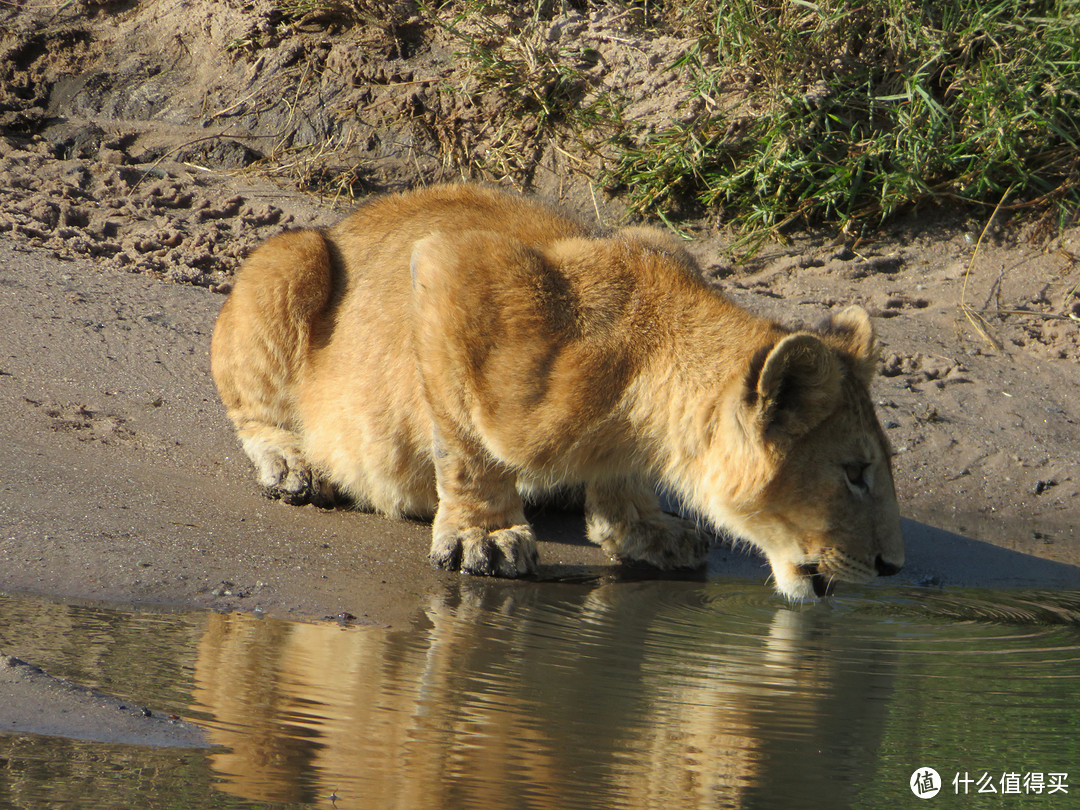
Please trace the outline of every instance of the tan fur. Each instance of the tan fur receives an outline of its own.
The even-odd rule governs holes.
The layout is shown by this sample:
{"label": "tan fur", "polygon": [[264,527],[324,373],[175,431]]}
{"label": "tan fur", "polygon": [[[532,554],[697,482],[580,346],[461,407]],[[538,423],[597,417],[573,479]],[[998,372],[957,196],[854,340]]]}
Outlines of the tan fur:
{"label": "tan fur", "polygon": [[599,238],[578,222],[534,201],[474,186],[453,185],[379,198],[329,230],[287,233],[265,243],[245,262],[215,330],[212,353],[214,378],[246,451],[271,493],[295,502],[327,503],[339,492],[360,506],[393,515],[433,516],[432,561],[471,573],[517,576],[536,571],[537,547],[518,492],[584,484],[589,537],[614,556],[667,568],[700,565],[708,546],[694,524],[661,511],[655,491],[663,487],[709,524],[747,540],[767,554],[780,592],[802,598],[835,579],[861,581],[901,566],[903,554],[887,444],[867,395],[875,354],[873,329],[861,308],[846,309],[819,332],[791,332],[746,312],[705,285],[692,258],[668,235],[650,228],[630,228]]}

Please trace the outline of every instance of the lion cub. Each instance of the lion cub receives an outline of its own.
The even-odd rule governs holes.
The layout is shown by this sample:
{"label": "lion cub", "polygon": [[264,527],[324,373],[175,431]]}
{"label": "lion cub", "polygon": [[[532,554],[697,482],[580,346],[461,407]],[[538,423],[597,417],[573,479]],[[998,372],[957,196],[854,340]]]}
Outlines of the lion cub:
{"label": "lion cub", "polygon": [[655,491],[663,487],[708,523],[756,545],[768,558],[778,591],[792,599],[827,594],[835,580],[860,581],[900,570],[903,554],[888,446],[867,391],[875,366],[875,337],[866,312],[852,306],[818,332],[789,331],[742,309],[704,284],[694,260],[667,234],[648,228],[629,228],[604,235],[536,201],[472,185],[447,185],[375,199],[331,229],[288,232],[265,242],[245,263],[217,322],[212,344],[213,376],[242,444],[270,493],[293,503],[331,503],[336,493],[385,514],[434,517],[431,559],[436,565],[475,574],[515,577],[535,572],[538,545],[518,494],[584,483],[587,536],[614,557],[666,568],[698,566],[709,543],[692,522],[662,512]]}

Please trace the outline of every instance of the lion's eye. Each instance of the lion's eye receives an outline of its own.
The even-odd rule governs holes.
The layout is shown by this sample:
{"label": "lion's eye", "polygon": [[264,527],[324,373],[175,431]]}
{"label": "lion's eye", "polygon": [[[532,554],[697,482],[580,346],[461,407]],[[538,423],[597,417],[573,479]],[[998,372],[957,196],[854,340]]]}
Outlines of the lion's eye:
{"label": "lion's eye", "polygon": [[866,463],[859,462],[844,465],[844,469],[848,484],[853,488],[862,491],[868,490],[868,484],[866,475],[870,465]]}

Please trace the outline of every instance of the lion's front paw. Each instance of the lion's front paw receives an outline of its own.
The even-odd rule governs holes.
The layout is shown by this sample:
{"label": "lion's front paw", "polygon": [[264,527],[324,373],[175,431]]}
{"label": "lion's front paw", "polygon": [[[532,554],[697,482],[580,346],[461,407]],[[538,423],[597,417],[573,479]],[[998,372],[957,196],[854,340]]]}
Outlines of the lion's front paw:
{"label": "lion's front paw", "polygon": [[458,569],[467,574],[513,578],[535,573],[538,566],[538,554],[534,532],[529,525],[518,525],[512,527],[489,532],[477,527],[443,532],[435,537],[431,546],[430,559],[434,565],[441,568]]}
{"label": "lion's front paw", "polygon": [[603,550],[621,561],[643,562],[661,569],[697,568],[704,563],[709,549],[709,539],[699,531],[696,523],[678,517],[662,513],[630,524],[623,534],[609,535],[602,544]]}

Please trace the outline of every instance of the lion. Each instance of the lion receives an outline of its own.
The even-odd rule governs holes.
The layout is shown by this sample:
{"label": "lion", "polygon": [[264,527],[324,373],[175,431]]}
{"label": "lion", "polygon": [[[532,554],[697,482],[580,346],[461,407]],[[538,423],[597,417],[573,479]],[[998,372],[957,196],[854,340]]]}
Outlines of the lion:
{"label": "lion", "polygon": [[[709,549],[708,529],[722,531],[757,548],[767,557],[777,591],[794,600],[830,594],[836,581],[861,582],[900,570],[903,552],[890,449],[868,393],[878,354],[868,313],[853,305],[814,330],[792,330],[744,310],[705,282],[696,262],[673,235],[643,225],[602,233],[538,200],[476,185],[450,184],[378,197],[330,229],[289,231],[264,242],[244,263],[215,326],[211,350],[213,376],[230,419],[268,494],[291,503],[330,505],[343,498],[363,510],[432,520],[432,564],[470,574],[521,577],[538,571],[537,539],[524,513],[523,498],[567,488],[583,490],[587,537],[615,559],[668,569],[700,567]],[[693,520],[664,511],[657,492],[668,493]]]}

